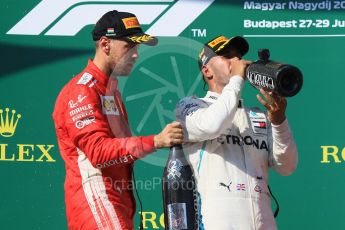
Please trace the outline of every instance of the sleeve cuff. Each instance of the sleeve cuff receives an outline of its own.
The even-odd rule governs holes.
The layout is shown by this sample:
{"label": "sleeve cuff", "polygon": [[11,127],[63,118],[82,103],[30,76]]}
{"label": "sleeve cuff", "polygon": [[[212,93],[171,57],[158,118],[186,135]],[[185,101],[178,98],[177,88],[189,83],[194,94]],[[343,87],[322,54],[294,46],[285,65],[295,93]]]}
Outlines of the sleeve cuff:
{"label": "sleeve cuff", "polygon": [[287,142],[290,138],[291,135],[289,125],[287,119],[285,119],[282,124],[277,125],[271,124],[272,126],[272,131],[273,139],[277,140],[278,142],[283,143]]}
{"label": "sleeve cuff", "polygon": [[272,124],[271,124],[273,129],[274,129],[278,132],[282,132],[287,129],[289,129],[289,127],[287,119],[285,119],[282,123],[278,125]]}
{"label": "sleeve cuff", "polygon": [[145,136],[141,137],[142,147],[142,152],[141,157],[143,157],[150,153],[154,152],[156,150],[154,146],[154,135],[149,135],[151,136]]}

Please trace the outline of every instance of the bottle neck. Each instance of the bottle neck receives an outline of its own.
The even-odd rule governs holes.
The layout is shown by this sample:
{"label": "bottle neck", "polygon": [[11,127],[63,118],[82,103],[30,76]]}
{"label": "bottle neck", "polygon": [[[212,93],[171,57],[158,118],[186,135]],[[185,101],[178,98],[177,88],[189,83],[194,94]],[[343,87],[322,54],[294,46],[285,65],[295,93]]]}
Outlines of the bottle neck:
{"label": "bottle neck", "polygon": [[179,149],[177,150],[183,150],[182,144],[176,144],[172,146],[171,145],[170,150],[177,149],[175,150]]}
{"label": "bottle neck", "polygon": [[187,162],[187,161],[184,154],[182,145],[180,144],[176,145],[172,145],[174,146],[170,147],[170,154],[169,158],[172,159],[172,158],[174,159],[178,159],[182,162],[180,163],[186,164]]}

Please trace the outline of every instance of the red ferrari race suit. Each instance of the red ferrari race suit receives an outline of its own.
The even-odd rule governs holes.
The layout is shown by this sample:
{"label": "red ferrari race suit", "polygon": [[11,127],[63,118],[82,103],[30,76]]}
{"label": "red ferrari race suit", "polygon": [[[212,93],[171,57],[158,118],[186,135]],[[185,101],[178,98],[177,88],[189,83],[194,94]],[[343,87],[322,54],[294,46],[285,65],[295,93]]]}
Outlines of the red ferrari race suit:
{"label": "red ferrari race suit", "polygon": [[133,161],[143,157],[154,150],[153,136],[137,137],[132,137],[128,122],[126,111],[117,87],[117,81],[105,75],[90,59],[87,67],[64,87],[58,96],[53,114],[60,153],[65,163],[66,170],[65,189],[66,212],[69,229],[74,230],[81,229],[86,230],[103,229],[108,230],[133,229],[133,219],[135,212],[135,201],[132,191],[132,179]]}

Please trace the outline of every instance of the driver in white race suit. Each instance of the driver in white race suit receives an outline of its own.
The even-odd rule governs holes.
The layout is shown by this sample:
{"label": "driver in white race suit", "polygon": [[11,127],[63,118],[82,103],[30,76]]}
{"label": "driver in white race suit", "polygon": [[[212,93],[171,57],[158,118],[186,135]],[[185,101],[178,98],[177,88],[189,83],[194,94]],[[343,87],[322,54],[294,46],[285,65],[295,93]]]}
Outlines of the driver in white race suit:
{"label": "driver in white race suit", "polygon": [[245,108],[240,96],[245,80],[245,69],[250,62],[240,58],[247,53],[249,46],[247,42],[243,37],[238,36],[230,38],[219,36],[205,44],[199,55],[199,65],[209,89],[204,98],[186,97],[177,104],[176,112],[177,120],[183,124],[185,140],[184,150],[195,174],[199,195],[200,229],[216,230],[273,230],[277,228],[271,206],[271,197],[268,186],[268,168],[271,167],[282,175],[288,176],[296,169],[298,157],[296,146],[285,115],[287,103],[286,99],[274,93],[268,93],[261,89],[260,91],[263,96],[257,95],[257,99],[268,111],[263,111],[258,108]]}

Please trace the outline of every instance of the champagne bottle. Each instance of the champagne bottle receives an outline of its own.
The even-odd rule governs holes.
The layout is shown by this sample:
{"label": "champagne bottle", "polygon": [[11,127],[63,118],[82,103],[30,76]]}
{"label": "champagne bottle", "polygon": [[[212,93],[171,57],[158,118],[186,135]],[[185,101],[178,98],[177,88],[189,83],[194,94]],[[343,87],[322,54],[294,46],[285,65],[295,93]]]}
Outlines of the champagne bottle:
{"label": "champagne bottle", "polygon": [[193,171],[185,157],[183,150],[182,145],[175,145],[170,148],[169,157],[163,173],[163,204],[165,223],[165,230],[178,230],[182,229],[193,230],[197,230],[198,228],[197,196],[195,181]]}
{"label": "champagne bottle", "polygon": [[274,91],[279,95],[285,97],[290,97],[294,96],[301,90],[303,83],[303,76],[300,70],[296,67],[292,65],[280,63],[278,62],[269,60],[270,53],[268,49],[260,49],[258,52],[259,60],[252,63],[247,67],[246,72],[246,76],[248,80],[251,85],[258,89],[262,88],[268,91]]}

